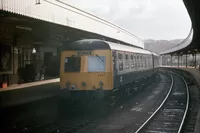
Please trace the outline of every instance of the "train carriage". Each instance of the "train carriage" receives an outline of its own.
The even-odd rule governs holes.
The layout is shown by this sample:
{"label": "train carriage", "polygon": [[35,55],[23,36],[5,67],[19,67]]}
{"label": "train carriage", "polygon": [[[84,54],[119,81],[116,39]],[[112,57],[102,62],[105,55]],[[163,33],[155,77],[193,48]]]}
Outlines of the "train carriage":
{"label": "train carriage", "polygon": [[150,76],[154,71],[154,69],[157,65],[155,60],[157,60],[157,55],[149,51],[142,49],[115,43],[94,39],[84,39],[86,40],[81,40],[65,45],[62,49],[61,55],[60,76],[60,83],[61,89],[66,90],[72,94],[82,94],[86,93],[92,95],[96,97],[102,96],[109,93],[114,89],[139,79],[145,76]]}

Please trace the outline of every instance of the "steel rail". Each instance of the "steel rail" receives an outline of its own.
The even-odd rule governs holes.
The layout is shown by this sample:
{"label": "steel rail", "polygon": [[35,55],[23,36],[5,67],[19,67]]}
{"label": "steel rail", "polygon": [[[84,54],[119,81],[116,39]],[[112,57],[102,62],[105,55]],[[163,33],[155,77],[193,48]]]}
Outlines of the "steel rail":
{"label": "steel rail", "polygon": [[155,112],[145,121],[135,133],[139,133],[146,125],[155,115],[161,108],[164,104],[169,96],[173,87],[174,81],[173,77],[172,76],[168,74],[170,76],[172,83],[171,81],[171,85],[167,95],[163,101],[160,105],[156,110],[157,111],[153,111]]}

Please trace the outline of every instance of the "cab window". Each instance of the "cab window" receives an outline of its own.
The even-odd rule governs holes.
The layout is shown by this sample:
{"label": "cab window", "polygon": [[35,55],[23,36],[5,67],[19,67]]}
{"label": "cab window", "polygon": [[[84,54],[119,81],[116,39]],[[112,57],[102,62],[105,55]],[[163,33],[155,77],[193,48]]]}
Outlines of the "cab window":
{"label": "cab window", "polygon": [[104,56],[88,56],[88,72],[105,72],[106,68],[106,57]]}
{"label": "cab window", "polygon": [[81,62],[81,57],[66,57],[64,61],[64,65],[66,66],[64,66],[65,72],[80,72]]}

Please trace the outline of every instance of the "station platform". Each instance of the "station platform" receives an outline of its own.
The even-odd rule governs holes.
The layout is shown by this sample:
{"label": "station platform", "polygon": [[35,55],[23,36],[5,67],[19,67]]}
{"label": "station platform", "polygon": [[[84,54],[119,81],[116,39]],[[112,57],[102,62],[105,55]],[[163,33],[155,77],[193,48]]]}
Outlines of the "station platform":
{"label": "station platform", "polygon": [[12,85],[6,88],[2,89],[0,89],[0,107],[5,107],[18,105],[39,100],[57,95],[59,93],[60,89],[60,84],[59,86],[60,80],[59,78],[55,78],[57,79],[52,79],[41,81],[34,82],[21,84]]}
{"label": "station platform", "polygon": [[[190,74],[191,74],[192,77],[194,77],[196,83],[197,83],[199,90],[200,88],[200,72],[199,68],[189,67],[188,68],[184,67],[175,67],[163,66],[160,68],[164,68],[175,69],[179,71],[181,70],[186,72]],[[198,111],[199,109],[198,114],[196,120],[195,132],[193,133],[200,133],[200,105],[199,103],[199,107]]]}
{"label": "station platform", "polygon": [[[198,84],[198,85],[200,89],[200,73],[199,69],[195,68],[178,68],[180,69],[190,73],[194,78],[195,79],[197,84]],[[200,133],[200,109],[199,107],[198,115],[197,116],[195,129],[195,133]]]}

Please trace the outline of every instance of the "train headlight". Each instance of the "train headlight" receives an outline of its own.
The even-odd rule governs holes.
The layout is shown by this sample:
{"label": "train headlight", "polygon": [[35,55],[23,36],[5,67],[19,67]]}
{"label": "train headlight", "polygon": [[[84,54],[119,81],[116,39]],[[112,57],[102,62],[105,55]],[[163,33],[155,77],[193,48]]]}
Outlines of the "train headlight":
{"label": "train headlight", "polygon": [[100,88],[102,89],[104,85],[104,84],[101,80],[99,83]]}
{"label": "train headlight", "polygon": [[83,88],[84,87],[88,84],[84,81],[82,83]]}
{"label": "train headlight", "polygon": [[73,84],[71,88],[73,90],[77,89],[75,88],[77,87]]}

